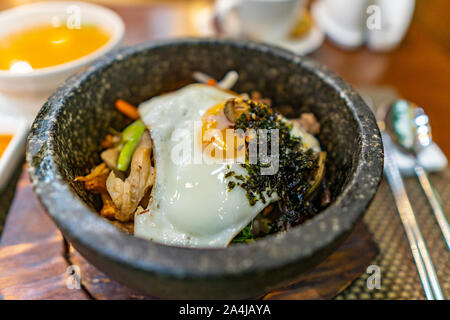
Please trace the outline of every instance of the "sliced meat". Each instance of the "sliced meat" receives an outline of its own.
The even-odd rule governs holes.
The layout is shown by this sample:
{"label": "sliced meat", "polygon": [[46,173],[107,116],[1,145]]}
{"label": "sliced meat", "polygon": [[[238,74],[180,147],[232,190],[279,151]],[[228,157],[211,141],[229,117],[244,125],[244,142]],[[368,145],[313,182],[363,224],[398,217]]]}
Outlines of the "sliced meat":
{"label": "sliced meat", "polygon": [[303,127],[305,131],[313,135],[316,135],[320,133],[320,124],[317,120],[313,113],[303,113],[300,118],[292,120],[295,123],[299,123],[301,127]]}
{"label": "sliced meat", "polygon": [[111,220],[115,220],[116,215],[118,215],[118,210],[114,204],[110,196],[106,191],[105,193],[101,193],[101,197],[103,205],[102,210],[101,208],[100,214],[101,216]]}
{"label": "sliced meat", "polygon": [[79,181],[84,182],[85,188],[89,191],[95,194],[100,194],[106,192],[106,181],[109,174],[110,170],[104,162],[93,169],[89,175],[85,176],[80,176],[75,178],[75,181]]}

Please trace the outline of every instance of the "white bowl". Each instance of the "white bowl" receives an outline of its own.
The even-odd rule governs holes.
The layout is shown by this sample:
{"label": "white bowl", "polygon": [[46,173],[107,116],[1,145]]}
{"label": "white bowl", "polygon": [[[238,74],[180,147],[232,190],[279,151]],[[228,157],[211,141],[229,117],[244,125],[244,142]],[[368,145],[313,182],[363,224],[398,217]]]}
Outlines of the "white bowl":
{"label": "white bowl", "polygon": [[29,129],[30,123],[27,119],[15,117],[2,116],[0,119],[0,134],[5,134],[12,135],[12,139],[5,151],[0,157],[0,192],[3,190],[17,167],[23,159],[26,139]]}
{"label": "white bowl", "polygon": [[[70,75],[85,65],[119,46],[123,37],[125,28],[122,19],[112,10],[93,4],[78,2],[41,2],[22,6],[0,12],[0,37],[13,32],[39,25],[51,23],[59,19],[62,23],[66,23],[67,19],[75,14],[80,13],[81,23],[86,23],[96,25],[111,34],[110,40],[103,46],[90,54],[66,63],[46,68],[37,69],[27,73],[14,73],[4,70],[0,70],[0,99],[2,106],[1,112],[5,112],[5,104],[21,109],[25,115],[34,115],[40,107],[39,103],[43,102],[47,96]],[[12,114],[17,111],[10,107]],[[38,106],[29,106],[34,102]]]}

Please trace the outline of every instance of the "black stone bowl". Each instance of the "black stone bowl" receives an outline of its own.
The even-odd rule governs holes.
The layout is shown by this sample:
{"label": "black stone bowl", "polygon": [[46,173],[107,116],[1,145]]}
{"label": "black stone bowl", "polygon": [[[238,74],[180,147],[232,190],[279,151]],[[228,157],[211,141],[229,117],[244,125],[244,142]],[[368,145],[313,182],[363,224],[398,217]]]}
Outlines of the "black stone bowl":
{"label": "black stone bowl", "polygon": [[[122,49],[99,60],[83,71],[73,76],[53,94],[42,108],[33,125],[28,142],[27,161],[34,189],[43,205],[64,235],[87,260],[114,279],[144,293],[161,298],[242,298],[256,297],[292,281],[325,258],[348,236],[355,224],[362,216],[375,193],[382,173],[383,155],[381,138],[373,115],[358,94],[340,78],[315,62],[280,49],[255,43],[221,40],[183,39],[169,42],[147,43]],[[202,71],[220,80],[228,70],[238,70],[240,77],[235,89],[238,93],[256,90],[273,99],[275,105],[294,105],[297,112],[312,111],[321,123],[320,143],[328,153],[328,173],[333,201],[329,207],[312,219],[286,233],[268,236],[251,244],[234,244],[224,249],[194,249],[167,246],[137,238],[122,232],[95,212],[99,205],[98,199],[85,192],[82,184],[74,182],[74,177],[85,174],[99,162],[99,144],[110,128],[122,129],[126,121],[114,108],[114,100],[121,98],[136,104],[161,93],[176,89],[193,81],[191,76],[194,71]]]}

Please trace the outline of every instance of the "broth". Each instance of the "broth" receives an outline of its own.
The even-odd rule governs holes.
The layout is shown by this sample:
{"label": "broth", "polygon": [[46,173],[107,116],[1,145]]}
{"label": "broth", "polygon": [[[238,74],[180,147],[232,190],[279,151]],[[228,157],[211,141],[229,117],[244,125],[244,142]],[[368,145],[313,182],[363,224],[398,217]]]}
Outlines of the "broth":
{"label": "broth", "polygon": [[88,25],[84,25],[79,29],[70,29],[66,26],[55,27],[51,25],[43,25],[36,27],[30,28],[19,31],[0,38],[0,70],[9,70],[13,72],[25,72],[37,69],[49,67],[61,64],[78,59],[95,51],[107,43],[112,36],[98,26]]}

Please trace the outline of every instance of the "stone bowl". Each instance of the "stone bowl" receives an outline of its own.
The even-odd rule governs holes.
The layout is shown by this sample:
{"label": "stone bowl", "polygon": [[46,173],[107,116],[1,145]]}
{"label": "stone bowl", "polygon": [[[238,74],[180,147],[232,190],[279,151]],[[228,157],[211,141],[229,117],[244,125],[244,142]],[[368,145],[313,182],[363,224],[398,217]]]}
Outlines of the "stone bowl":
{"label": "stone bowl", "polygon": [[[95,62],[83,71],[71,77],[46,102],[33,124],[27,146],[27,162],[34,189],[40,200],[65,237],[89,262],[112,278],[145,294],[161,298],[187,298],[192,299],[215,298],[253,298],[292,282],[301,274],[321,262],[347,237],[363,214],[374,196],[381,178],[383,163],[383,151],[381,138],[374,116],[358,94],[340,78],[316,62],[280,49],[258,43],[211,39],[182,39],[170,41],[146,43],[122,49]],[[239,92],[259,91],[273,99],[275,105],[294,105],[296,112],[312,111],[321,122],[320,143],[328,153],[327,171],[333,202],[315,217],[283,234],[271,235],[249,244],[234,244],[222,249],[196,249],[167,246],[137,238],[122,232],[95,212],[99,207],[98,199],[87,193],[82,184],[74,181],[75,176],[84,175],[99,162],[99,144],[110,128],[122,129],[125,125],[125,118],[114,109],[114,100],[121,98],[136,104],[161,93],[176,89],[194,81],[191,74],[195,71],[203,71],[219,80],[230,70],[237,70],[241,76],[234,89]]]}

